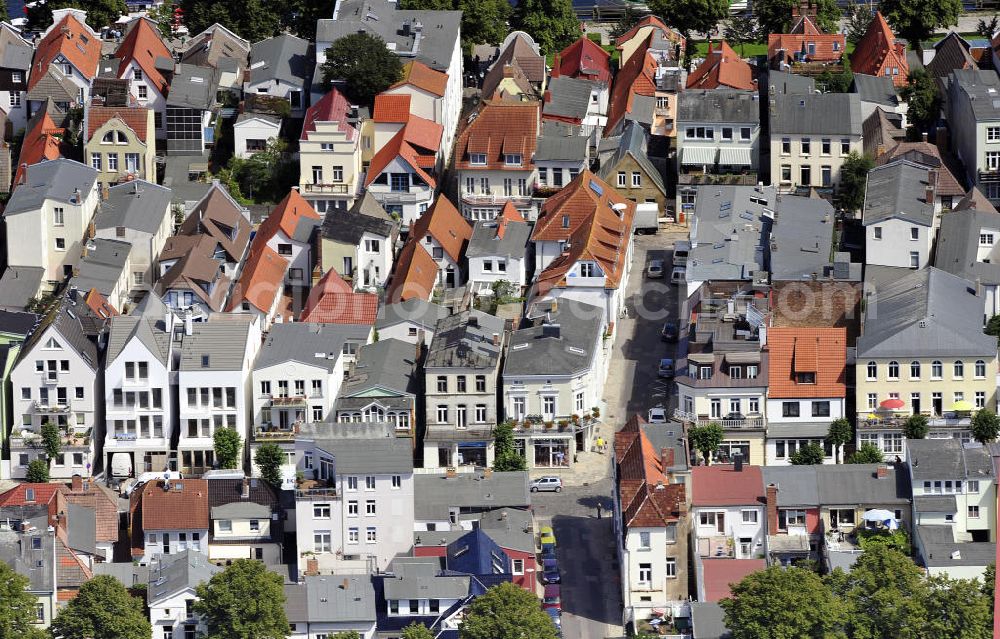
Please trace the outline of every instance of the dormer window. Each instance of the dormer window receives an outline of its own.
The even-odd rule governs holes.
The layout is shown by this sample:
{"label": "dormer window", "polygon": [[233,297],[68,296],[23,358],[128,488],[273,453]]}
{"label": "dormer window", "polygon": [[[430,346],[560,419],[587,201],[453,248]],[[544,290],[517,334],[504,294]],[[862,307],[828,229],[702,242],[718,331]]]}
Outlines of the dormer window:
{"label": "dormer window", "polygon": [[143,79],[143,75],[142,70],[138,68],[134,68],[133,71],[133,79],[138,81]]}
{"label": "dormer window", "polygon": [[580,264],[580,277],[597,277],[600,275],[598,270],[595,264],[590,262],[584,262]]}
{"label": "dormer window", "polygon": [[796,384],[816,384],[816,372],[796,372],[795,374]]}
{"label": "dormer window", "polygon": [[521,154],[505,154],[505,164],[508,166],[520,166],[522,163],[522,158]]}
{"label": "dormer window", "polygon": [[486,165],[486,155],[481,153],[470,153],[470,164],[482,166]]}

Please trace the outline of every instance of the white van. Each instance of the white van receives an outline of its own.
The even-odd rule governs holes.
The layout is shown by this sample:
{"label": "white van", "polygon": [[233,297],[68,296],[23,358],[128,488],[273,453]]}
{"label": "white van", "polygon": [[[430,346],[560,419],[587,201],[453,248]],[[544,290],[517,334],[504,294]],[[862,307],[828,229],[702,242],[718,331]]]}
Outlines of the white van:
{"label": "white van", "polygon": [[691,246],[689,242],[684,240],[675,242],[673,252],[672,262],[674,267],[685,266],[687,261]]}
{"label": "white van", "polygon": [[686,268],[682,267],[677,267],[675,266],[672,270],[670,280],[671,284],[676,285],[680,285],[686,281]]}

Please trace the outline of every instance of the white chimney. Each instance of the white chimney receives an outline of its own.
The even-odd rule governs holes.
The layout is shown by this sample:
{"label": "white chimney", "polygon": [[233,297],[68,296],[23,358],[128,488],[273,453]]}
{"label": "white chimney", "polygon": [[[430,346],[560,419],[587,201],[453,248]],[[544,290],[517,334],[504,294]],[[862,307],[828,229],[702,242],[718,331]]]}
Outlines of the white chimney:
{"label": "white chimney", "polygon": [[185,335],[190,336],[193,334],[193,315],[191,311],[187,310],[185,314],[184,323],[184,327]]}

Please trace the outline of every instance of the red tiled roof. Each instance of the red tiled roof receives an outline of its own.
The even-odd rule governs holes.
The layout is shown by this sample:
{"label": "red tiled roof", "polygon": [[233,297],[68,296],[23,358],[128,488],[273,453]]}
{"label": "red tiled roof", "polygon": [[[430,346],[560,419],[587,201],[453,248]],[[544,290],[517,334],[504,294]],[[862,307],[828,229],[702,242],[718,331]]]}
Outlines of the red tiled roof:
{"label": "red tiled roof", "polygon": [[377,294],[355,292],[340,276],[334,269],[330,269],[311,290],[302,313],[301,322],[374,325],[378,310],[378,298]]}
{"label": "red tiled roof", "polygon": [[410,236],[420,241],[429,233],[443,248],[445,253],[456,263],[460,262],[466,244],[471,238],[473,229],[469,223],[458,211],[448,198],[439,194],[434,204],[415,221],[410,231]]}
{"label": "red tiled roof", "polygon": [[[545,200],[531,235],[532,241],[566,241],[599,210],[606,218],[608,214],[613,215],[612,208],[616,204],[634,208],[635,204],[625,198],[597,176],[586,169],[559,191]],[[597,186],[601,193],[596,192],[591,183]],[[568,224],[564,222],[563,216],[569,216]]]}
{"label": "red tiled roof", "polygon": [[308,140],[308,134],[316,129],[315,122],[331,122],[336,121],[341,132],[345,133],[348,140],[354,140],[357,134],[357,129],[347,122],[351,107],[347,99],[336,89],[332,89],[306,111],[300,140]]}
{"label": "red tiled roof", "polygon": [[163,480],[157,480],[146,483],[141,494],[142,529],[146,531],[183,530],[200,530],[209,528],[208,481],[203,479],[183,479],[170,482],[169,490],[165,490]]}
{"label": "red tiled roof", "polygon": [[27,88],[31,90],[47,72],[51,63],[62,54],[84,77],[92,79],[96,74],[101,54],[101,42],[88,27],[71,14],[67,14],[58,25],[54,25],[42,40],[37,44]]}
{"label": "red tiled roof", "polygon": [[[846,397],[846,328],[810,328],[772,327],[767,333],[769,395],[777,398]],[[815,372],[815,384],[798,384],[795,380],[797,372]]]}
{"label": "red tiled roof", "polygon": [[283,291],[283,281],[289,262],[266,244],[266,239],[255,237],[239,278],[234,287],[227,309],[231,311],[239,307],[245,300],[265,314],[270,312],[276,299]]}
{"label": "red tiled roof", "polygon": [[73,492],[71,487],[64,492],[67,502],[94,508],[96,515],[96,537],[98,541],[118,541],[119,525],[118,503],[117,494],[89,479],[85,488],[78,492]]}
{"label": "red tiled roof", "polygon": [[[780,51],[784,52],[784,61],[791,61],[799,52],[804,55],[806,61],[815,62],[835,62],[840,60],[845,53],[846,39],[845,34],[826,34],[820,30],[809,16],[801,16],[788,34],[770,34],[768,38],[768,60],[773,59]],[[807,44],[815,45],[815,53],[808,54]]]}
{"label": "red tiled roof", "polygon": [[62,157],[61,137],[64,131],[62,128],[58,128],[47,112],[43,112],[33,120],[35,125],[25,133],[19,155],[17,168],[14,179],[14,185],[19,184],[23,174],[24,168],[45,160],[53,160]]}
{"label": "red tiled roof", "polygon": [[438,275],[438,266],[430,254],[412,234],[397,259],[392,279],[386,291],[386,303],[396,303],[412,299],[430,300]]}
{"label": "red tiled roof", "polygon": [[730,585],[740,582],[746,575],[766,569],[766,560],[760,559],[703,558],[702,562],[703,566],[703,580],[706,602],[717,602],[731,595]]}
{"label": "red tiled roof", "polygon": [[552,77],[566,76],[611,84],[612,75],[610,65],[610,54],[597,43],[585,36],[580,38],[557,54]]}
{"label": "red tiled roof", "polygon": [[373,112],[373,120],[378,123],[403,123],[407,122],[410,116],[410,102],[411,96],[407,94],[399,94],[379,93],[375,98]]}
{"label": "red tiled roof", "polygon": [[902,86],[907,83],[908,69],[904,43],[896,40],[895,36],[885,19],[880,12],[876,12],[875,16],[870,23],[865,34],[857,44],[854,51],[850,56],[852,72],[857,73],[880,76],[885,74],[885,69],[894,67],[898,69],[898,74],[891,74],[895,86]]}
{"label": "red tiled roof", "polygon": [[738,506],[763,504],[765,497],[764,484],[760,467],[756,466],[744,465],[742,471],[737,472],[732,465],[714,465],[692,467],[692,506]]}
{"label": "red tiled roof", "polygon": [[[531,171],[540,125],[540,102],[524,102],[486,101],[473,121],[460,134],[455,144],[454,167],[460,170],[512,170],[504,162],[504,153],[519,153],[522,158],[521,169]],[[486,155],[486,165],[471,165],[469,153],[481,153]]]}
{"label": "red tiled roof", "polygon": [[87,293],[84,300],[88,307],[98,316],[107,319],[113,316],[120,314],[101,292],[95,288],[91,288]]}
{"label": "red tiled roof", "polygon": [[747,90],[752,90],[755,86],[752,69],[749,64],[742,60],[726,42],[722,41],[716,49],[709,45],[709,51],[704,61],[689,76],[687,82],[687,89],[707,89],[728,88]]}
{"label": "red tiled roof", "polygon": [[127,34],[116,52],[114,57],[120,60],[118,76],[122,78],[133,59],[143,72],[145,81],[153,85],[161,95],[167,95],[168,83],[156,66],[156,58],[165,58],[172,61],[171,53],[150,21],[144,18],[140,18]]}
{"label": "red tiled roof", "polygon": [[[440,147],[443,131],[443,126],[431,120],[411,114],[404,128],[404,140],[408,143],[436,154]],[[421,160],[430,159],[430,167],[434,166],[437,156],[421,154]]]}
{"label": "red tiled roof", "polygon": [[635,94],[652,98],[655,94],[657,63],[648,50],[652,39],[651,33],[629,58],[621,69],[617,72],[609,99],[607,123],[605,127],[605,137],[610,136],[618,125],[632,109]]}
{"label": "red tiled roof", "polygon": [[501,239],[504,237],[508,224],[512,222],[517,222],[524,223],[525,221],[523,217],[511,201],[507,200],[496,219],[496,232],[495,237]]}
{"label": "red tiled roof", "polygon": [[635,414],[615,436],[614,444],[619,481],[619,495],[622,506],[623,523],[625,527],[661,527],[678,520],[685,498],[685,488],[683,484],[670,484],[666,476],[660,451],[655,450],[640,426],[646,421]]}
{"label": "red tiled roof", "polygon": [[420,61],[411,61],[404,65],[402,79],[388,88],[392,90],[403,86],[410,85],[442,98],[445,94],[448,80],[448,75],[433,69]]}
{"label": "red tiled roof", "polygon": [[408,127],[404,127],[391,138],[372,158],[365,180],[365,187],[369,186],[394,159],[399,158],[409,165],[431,188],[436,187],[436,180],[423,169],[428,164],[417,151],[406,139]]}
{"label": "red tiled roof", "polygon": [[624,44],[635,37],[642,28],[650,26],[658,29],[669,36],[674,36],[682,40],[678,34],[668,27],[657,16],[650,15],[645,17],[634,25],[631,29],[619,36],[615,40],[617,49],[622,49]]}
{"label": "red tiled roof", "polygon": [[[149,109],[142,107],[122,107],[88,106],[87,111],[87,121],[88,127],[87,140],[91,140],[95,132],[110,120],[116,117],[122,120],[129,128],[133,130],[141,141],[145,143],[150,134],[148,113]],[[155,131],[151,132],[155,137]]]}
{"label": "red tiled roof", "polygon": [[254,240],[256,242],[258,238],[262,238],[265,243],[275,236],[279,230],[289,238],[294,237],[297,229],[303,219],[314,220],[318,223],[323,220],[313,208],[300,194],[298,190],[293,188],[289,192],[269,215],[262,221],[257,230]]}
{"label": "red tiled roof", "polygon": [[[5,507],[48,504],[57,492],[65,492],[65,486],[55,483],[22,483],[1,494],[0,495],[0,507]],[[31,502],[26,500],[26,492],[29,488],[34,490],[34,498]]]}

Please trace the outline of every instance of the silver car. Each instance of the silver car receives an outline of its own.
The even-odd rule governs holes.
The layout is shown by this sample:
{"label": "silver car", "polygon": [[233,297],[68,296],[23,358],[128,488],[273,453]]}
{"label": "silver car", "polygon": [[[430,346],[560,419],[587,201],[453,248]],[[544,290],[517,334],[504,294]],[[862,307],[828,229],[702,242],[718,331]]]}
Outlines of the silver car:
{"label": "silver car", "polygon": [[533,492],[554,492],[559,493],[562,489],[562,482],[561,478],[554,476],[544,476],[530,482],[530,491]]}

